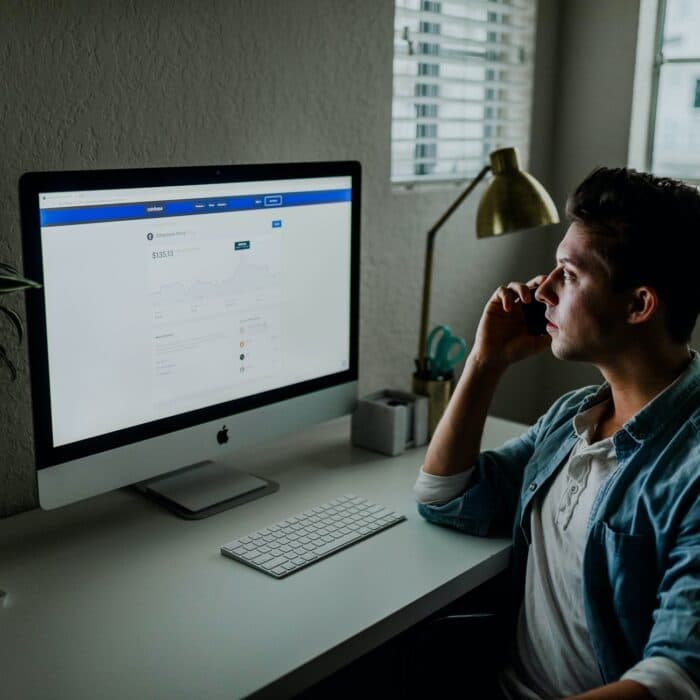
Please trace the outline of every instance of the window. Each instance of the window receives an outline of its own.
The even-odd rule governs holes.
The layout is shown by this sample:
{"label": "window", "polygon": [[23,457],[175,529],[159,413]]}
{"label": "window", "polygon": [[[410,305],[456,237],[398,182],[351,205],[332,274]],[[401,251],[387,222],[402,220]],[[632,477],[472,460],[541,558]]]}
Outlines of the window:
{"label": "window", "polygon": [[524,167],[528,160],[532,93],[536,0],[395,0],[394,81],[392,116],[392,182],[407,184],[416,182],[462,180],[473,177],[487,161],[489,152],[503,146],[518,146]]}
{"label": "window", "polygon": [[660,0],[658,16],[659,26],[652,95],[650,142],[650,167],[654,174],[700,182],[700,3],[696,0]]}

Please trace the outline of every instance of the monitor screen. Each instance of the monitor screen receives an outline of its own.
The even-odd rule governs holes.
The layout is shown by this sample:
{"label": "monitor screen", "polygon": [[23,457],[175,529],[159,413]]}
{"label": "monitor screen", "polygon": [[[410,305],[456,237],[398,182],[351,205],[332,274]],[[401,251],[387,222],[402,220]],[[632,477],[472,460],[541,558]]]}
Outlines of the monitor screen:
{"label": "monitor screen", "polygon": [[[173,434],[172,452],[155,471],[145,467],[143,479],[186,466],[178,457],[183,431],[210,423],[211,449],[187,456],[190,464],[206,459],[219,449],[222,431],[235,432],[221,420],[245,413],[247,421],[254,420],[254,410],[323,392],[357,382],[357,300],[359,233],[359,166],[355,162],[26,174],[20,182],[26,274],[44,285],[28,312],[38,471],[79,462],[83,474],[90,457],[129,446],[128,459],[133,459],[135,445],[158,439],[160,452],[169,450],[163,436]],[[120,471],[119,460],[100,457],[93,468]],[[107,483],[140,481],[130,467]],[[272,436],[300,427],[284,420],[268,432]],[[228,447],[242,447],[247,441],[240,438]],[[260,420],[269,421],[269,411],[260,413]]]}

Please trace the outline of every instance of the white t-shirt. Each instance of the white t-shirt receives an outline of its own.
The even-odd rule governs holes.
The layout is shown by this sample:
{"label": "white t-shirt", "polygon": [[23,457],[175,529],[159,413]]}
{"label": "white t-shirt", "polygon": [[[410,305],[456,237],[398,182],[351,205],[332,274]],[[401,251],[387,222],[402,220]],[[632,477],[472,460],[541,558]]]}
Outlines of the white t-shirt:
{"label": "white t-shirt", "polygon": [[589,518],[593,502],[601,486],[618,465],[612,438],[591,444],[590,439],[607,406],[604,402],[575,417],[574,427],[579,436],[566,464],[555,476],[548,490],[534,500],[531,515],[531,542],[526,567],[525,594],[518,618],[515,649],[510,664],[504,669],[501,680],[504,689],[509,697],[551,698],[575,694],[604,684],[597,663],[586,624],[583,602],[583,554]]}

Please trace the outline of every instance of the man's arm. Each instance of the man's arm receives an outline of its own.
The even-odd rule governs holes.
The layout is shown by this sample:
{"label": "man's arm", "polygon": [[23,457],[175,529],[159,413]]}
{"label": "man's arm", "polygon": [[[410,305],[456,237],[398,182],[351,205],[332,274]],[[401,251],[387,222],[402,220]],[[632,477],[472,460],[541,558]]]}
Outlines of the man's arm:
{"label": "man's arm", "polygon": [[481,440],[487,415],[494,393],[503,373],[504,368],[486,365],[473,351],[468,358],[456,389],[435,431],[428,448],[423,468],[426,473],[441,476],[449,476],[462,472],[468,467],[475,463],[479,453]]}
{"label": "man's arm", "polygon": [[526,284],[514,283],[498,288],[486,304],[477,331],[472,351],[469,356],[455,392],[433,435],[427,451],[423,471],[438,476],[449,476],[463,471],[475,462],[478,456],[486,417],[497,386],[503,374],[510,364],[543,351],[550,346],[550,336],[533,336],[528,333],[520,303],[531,303],[532,289],[542,281],[543,276],[538,276]]}

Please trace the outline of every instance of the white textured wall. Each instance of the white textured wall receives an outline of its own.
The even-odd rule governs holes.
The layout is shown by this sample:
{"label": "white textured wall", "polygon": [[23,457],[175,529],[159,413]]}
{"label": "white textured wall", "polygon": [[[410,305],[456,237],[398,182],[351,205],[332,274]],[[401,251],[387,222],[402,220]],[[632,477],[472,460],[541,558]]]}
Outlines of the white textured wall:
{"label": "white textured wall", "polygon": [[[21,264],[17,185],[20,174],[28,170],[125,167],[335,159],[359,159],[364,167],[362,238],[360,393],[388,386],[409,389],[417,338],[422,277],[424,233],[458,192],[447,190],[409,194],[392,193],[389,180],[393,3],[389,0],[204,0],[80,1],[2,0],[0,7],[0,260]],[[552,256],[551,241],[545,236],[476,242],[472,228],[477,197],[476,192],[440,234],[436,260],[432,322],[446,322],[470,341],[486,298],[500,282],[528,276]],[[0,374],[0,517],[36,506],[29,390],[25,349],[6,342],[20,367],[20,379],[13,384]],[[540,54],[532,156],[533,172],[548,185],[556,0],[543,0]],[[532,421],[538,413],[538,359],[510,372],[495,401],[495,414]],[[12,297],[12,306],[23,312],[21,297]],[[0,332],[7,339],[10,330],[2,324]]]}

